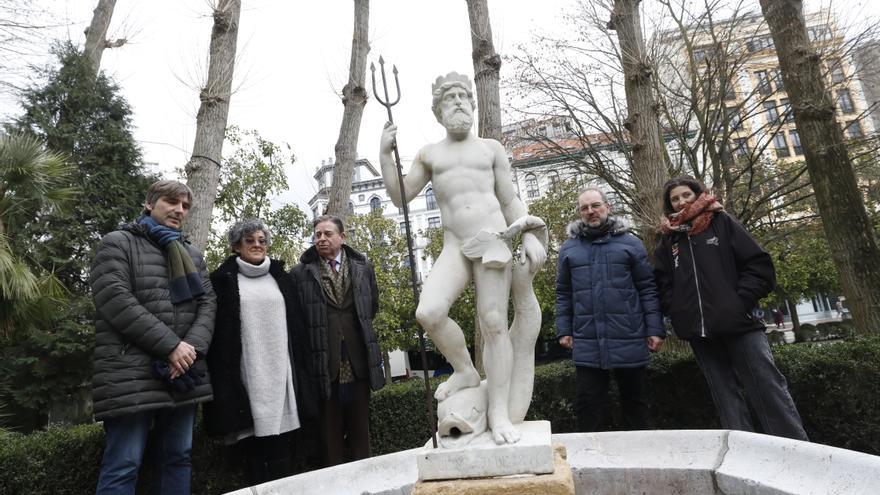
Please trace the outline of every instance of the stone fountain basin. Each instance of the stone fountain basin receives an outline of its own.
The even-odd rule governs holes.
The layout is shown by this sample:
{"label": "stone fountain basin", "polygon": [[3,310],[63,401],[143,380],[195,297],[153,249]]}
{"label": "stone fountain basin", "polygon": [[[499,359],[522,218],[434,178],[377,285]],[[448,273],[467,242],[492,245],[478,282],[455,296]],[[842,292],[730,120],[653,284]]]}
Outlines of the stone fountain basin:
{"label": "stone fountain basin", "polygon": [[[565,445],[573,474],[577,494],[632,494],[803,495],[807,494],[824,495],[880,495],[880,457],[823,445],[746,432],[725,430],[656,430],[649,431],[557,434],[552,436],[553,442]],[[315,471],[232,492],[236,495],[302,494],[337,495],[409,495],[417,478],[416,456],[423,450],[418,448]]]}

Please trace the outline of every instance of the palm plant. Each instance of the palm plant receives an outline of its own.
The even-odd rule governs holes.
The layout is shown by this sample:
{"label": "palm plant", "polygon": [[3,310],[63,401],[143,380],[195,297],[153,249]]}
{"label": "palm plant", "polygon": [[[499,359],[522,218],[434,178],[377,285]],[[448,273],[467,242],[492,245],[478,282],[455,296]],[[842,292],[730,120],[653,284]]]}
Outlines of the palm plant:
{"label": "palm plant", "polygon": [[47,150],[37,138],[17,135],[0,134],[0,332],[8,339],[16,321],[25,321],[47,315],[51,310],[51,305],[64,298],[64,289],[52,273],[29,260],[26,243],[14,242],[16,232],[35,219],[37,215],[50,211],[60,211],[75,195],[76,191],[69,186],[73,169],[67,164],[64,156]]}

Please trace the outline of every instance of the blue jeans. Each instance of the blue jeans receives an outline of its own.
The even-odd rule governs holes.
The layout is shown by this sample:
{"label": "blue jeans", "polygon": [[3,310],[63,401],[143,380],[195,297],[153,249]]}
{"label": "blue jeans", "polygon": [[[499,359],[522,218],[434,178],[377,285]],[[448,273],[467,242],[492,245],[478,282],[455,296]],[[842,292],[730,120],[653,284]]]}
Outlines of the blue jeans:
{"label": "blue jeans", "polygon": [[163,409],[131,414],[104,420],[104,427],[106,435],[106,446],[104,451],[96,494],[101,495],[134,495],[138,474],[151,425],[154,421],[156,464],[156,479],[152,492],[163,495],[190,494],[192,433],[196,412],[196,405],[188,405],[171,409]]}

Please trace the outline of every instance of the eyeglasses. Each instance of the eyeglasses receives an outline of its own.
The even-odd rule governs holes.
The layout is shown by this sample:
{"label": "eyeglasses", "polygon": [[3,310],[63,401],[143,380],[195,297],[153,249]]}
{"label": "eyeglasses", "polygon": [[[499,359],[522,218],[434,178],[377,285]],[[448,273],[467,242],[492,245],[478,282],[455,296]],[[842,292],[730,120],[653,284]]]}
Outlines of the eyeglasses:
{"label": "eyeglasses", "polygon": [[582,211],[597,210],[603,206],[604,206],[604,203],[598,202],[595,203],[582,205],[579,209]]}

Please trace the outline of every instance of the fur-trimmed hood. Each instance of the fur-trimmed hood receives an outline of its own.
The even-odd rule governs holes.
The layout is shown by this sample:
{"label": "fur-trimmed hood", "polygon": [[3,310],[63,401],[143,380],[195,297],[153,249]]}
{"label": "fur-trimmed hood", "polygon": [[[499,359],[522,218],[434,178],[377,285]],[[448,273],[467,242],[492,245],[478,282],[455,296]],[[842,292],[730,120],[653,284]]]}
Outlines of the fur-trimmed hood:
{"label": "fur-trimmed hood", "polygon": [[[569,223],[567,227],[567,231],[569,238],[573,239],[578,238],[586,238],[589,227],[582,219],[578,219]],[[626,221],[620,217],[614,216],[608,216],[608,222],[613,222],[608,232],[611,236],[621,235],[630,231],[630,227]]]}

